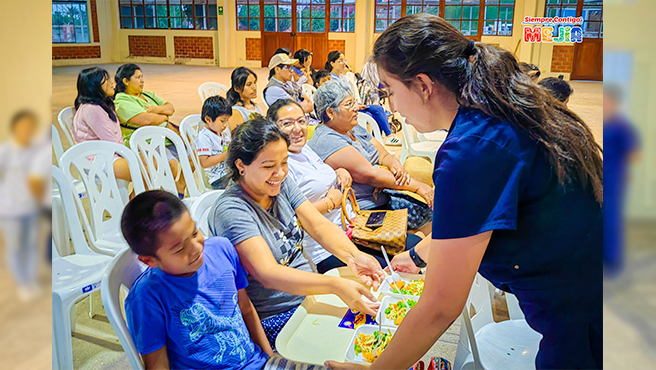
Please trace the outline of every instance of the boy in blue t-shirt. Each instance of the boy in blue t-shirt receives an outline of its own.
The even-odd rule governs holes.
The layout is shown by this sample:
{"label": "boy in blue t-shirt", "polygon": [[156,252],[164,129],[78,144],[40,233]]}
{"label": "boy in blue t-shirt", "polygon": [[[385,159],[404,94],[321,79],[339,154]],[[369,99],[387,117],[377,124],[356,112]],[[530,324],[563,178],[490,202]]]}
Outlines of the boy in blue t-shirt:
{"label": "boy in blue t-shirt", "polygon": [[258,316],[245,290],[248,284],[246,271],[242,268],[235,248],[226,238],[216,237],[205,240],[183,203],[175,196],[164,191],[149,191],[138,195],[128,203],[123,212],[121,223],[123,235],[140,260],[150,267],[136,279],[125,302],[127,321],[131,335],[147,369],[273,369],[284,368],[293,364],[281,358],[268,358],[273,354]]}

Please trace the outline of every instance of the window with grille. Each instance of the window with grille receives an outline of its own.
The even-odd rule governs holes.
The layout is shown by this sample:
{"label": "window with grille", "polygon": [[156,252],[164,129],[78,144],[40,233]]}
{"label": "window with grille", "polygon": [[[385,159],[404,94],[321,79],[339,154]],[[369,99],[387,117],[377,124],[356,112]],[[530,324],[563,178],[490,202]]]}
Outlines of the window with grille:
{"label": "window with grille", "polygon": [[119,5],[121,28],[126,29],[181,29],[214,30],[218,29],[217,16],[217,4],[216,0],[119,0]]}
{"label": "window with grille", "polygon": [[485,0],[485,13],[484,20],[483,35],[512,36],[512,31],[514,11],[515,0]]}
{"label": "window with grille", "polygon": [[355,28],[355,0],[330,0],[330,32],[354,32]]}
{"label": "window with grille", "polygon": [[88,16],[87,0],[73,0],[69,1],[52,1],[52,43],[90,43],[89,25]]}

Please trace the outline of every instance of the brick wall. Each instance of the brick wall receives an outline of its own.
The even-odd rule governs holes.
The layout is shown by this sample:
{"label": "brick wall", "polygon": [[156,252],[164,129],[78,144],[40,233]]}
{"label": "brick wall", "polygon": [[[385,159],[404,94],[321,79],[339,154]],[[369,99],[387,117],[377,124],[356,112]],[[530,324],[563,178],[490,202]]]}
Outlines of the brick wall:
{"label": "brick wall", "polygon": [[165,36],[151,36],[131,35],[128,36],[129,46],[129,55],[135,57],[157,57],[166,58],[167,54],[166,45],[166,40]]}
{"label": "brick wall", "polygon": [[261,56],[261,39],[257,38],[245,38],[246,46],[246,60],[253,61],[261,61],[262,57]]}
{"label": "brick wall", "polygon": [[52,60],[73,59],[84,59],[101,58],[101,51],[100,46],[52,46]]}
{"label": "brick wall", "polygon": [[196,37],[174,36],[174,42],[175,58],[189,58],[210,59],[214,59],[213,45],[213,41],[212,37]]}
{"label": "brick wall", "polygon": [[345,40],[328,40],[328,52],[336,50],[341,50],[339,51],[345,52]]}
{"label": "brick wall", "polygon": [[98,25],[98,21],[96,4],[96,0],[90,0],[90,10],[92,23],[93,37],[93,42],[97,42],[96,43],[100,42],[99,32]]}
{"label": "brick wall", "polygon": [[553,51],[552,57],[551,72],[572,73],[574,46],[554,46]]}

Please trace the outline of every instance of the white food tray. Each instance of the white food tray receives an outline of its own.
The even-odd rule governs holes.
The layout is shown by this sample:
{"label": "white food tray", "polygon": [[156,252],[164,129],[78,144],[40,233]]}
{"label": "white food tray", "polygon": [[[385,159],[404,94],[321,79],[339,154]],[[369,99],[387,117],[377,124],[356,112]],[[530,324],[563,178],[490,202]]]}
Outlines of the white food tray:
{"label": "white food tray", "polygon": [[[393,281],[391,276],[387,276],[383,281],[379,290],[380,293],[387,296],[392,296],[396,297],[401,298],[401,294],[392,292],[390,284]],[[401,280],[405,282],[406,284],[414,280],[425,278],[425,275],[403,273],[399,273]],[[412,297],[419,298],[419,296],[416,296],[404,294],[406,298]]]}
{"label": "white food tray", "polygon": [[[381,325],[391,327],[398,327],[398,325],[395,325],[393,321],[387,318],[385,314],[385,310],[390,306],[390,304],[396,303],[403,300],[399,297],[393,296],[385,296],[381,302],[381,310],[380,314],[382,318],[381,319]],[[407,298],[416,302],[417,302],[419,297],[414,296],[410,296]]]}

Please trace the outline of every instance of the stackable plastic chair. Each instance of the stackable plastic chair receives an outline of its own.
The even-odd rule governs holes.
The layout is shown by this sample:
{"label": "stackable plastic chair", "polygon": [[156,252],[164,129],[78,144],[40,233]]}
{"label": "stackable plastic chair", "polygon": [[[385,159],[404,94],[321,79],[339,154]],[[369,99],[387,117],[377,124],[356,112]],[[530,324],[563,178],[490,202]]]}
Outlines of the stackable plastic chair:
{"label": "stackable plastic chair", "polygon": [[[460,338],[453,369],[483,369],[488,370],[505,369],[535,369],[535,361],[542,335],[530,328],[524,319],[513,319],[497,323],[493,319],[489,285],[490,283],[479,274],[477,274],[462,314],[463,325],[461,327]],[[470,308],[472,306],[475,313],[472,318]]]}
{"label": "stackable plastic chair", "polygon": [[304,94],[308,96],[311,99],[313,99],[314,94],[316,93],[316,89],[315,87],[311,85],[306,83],[301,86]]}
{"label": "stackable plastic chair", "polygon": [[114,156],[118,154],[127,161],[129,167],[135,194],[145,191],[141,176],[138,160],[132,151],[124,145],[106,141],[86,141],[72,147],[64,153],[59,162],[62,170],[70,181],[77,180],[76,175],[81,180],[88,194],[89,206],[89,218],[80,199],[75,199],[81,218],[94,247],[98,252],[114,256],[122,249],[128,247],[120,231],[120,220],[123,209],[129,200],[129,195],[125,181],[116,179],[113,168]]}
{"label": "stackable plastic chair", "polygon": [[[58,117],[58,121],[61,128],[64,132],[64,134],[68,142],[69,146],[73,146],[75,144],[72,135],[72,125],[74,113],[74,107],[66,107],[59,112]],[[54,136],[54,130],[53,132],[53,138]]]}
{"label": "stackable plastic chair", "polygon": [[202,102],[204,102],[208,97],[218,95],[223,91],[224,98],[228,91],[227,87],[219,83],[213,82],[206,82],[201,84],[198,89],[198,93]]}
{"label": "stackable plastic chair", "polygon": [[180,134],[190,156],[195,168],[194,173],[195,180],[200,192],[204,193],[208,191],[212,190],[211,186],[208,181],[206,174],[200,163],[199,157],[197,152],[196,139],[200,131],[204,126],[202,119],[200,114],[192,114],[183,119],[180,124]]}
{"label": "stackable plastic chair", "polygon": [[382,133],[378,124],[374,119],[374,118],[367,114],[363,112],[358,112],[357,116],[358,124],[366,130],[371,133],[373,132],[373,136],[382,144],[384,144],[384,141],[382,137]]}
{"label": "stackable plastic chair", "polygon": [[118,254],[107,268],[102,278],[101,291],[101,296],[107,317],[121,344],[126,354],[133,369],[138,370],[143,370],[144,366],[142,360],[130,335],[123,312],[123,307],[122,290],[124,293],[123,298],[127,295],[137,277],[148,267],[139,261],[136,254],[129,249],[127,249]]}
{"label": "stackable plastic chair", "polygon": [[189,210],[192,218],[196,223],[197,227],[202,231],[205,238],[211,237],[210,233],[208,221],[209,216],[209,212],[212,206],[221,194],[223,194],[224,190],[214,190],[209,192],[205,193],[196,200]]}
{"label": "stackable plastic chair", "polygon": [[409,156],[427,157],[431,162],[434,165],[436,155],[442,143],[437,141],[420,141],[415,135],[414,128],[407,124],[405,118],[401,117],[400,121],[402,126],[403,142],[400,162],[404,163]]}
{"label": "stackable plastic chair", "polygon": [[73,246],[75,254],[61,257],[54,243],[52,250],[52,289],[53,369],[73,369],[73,359],[71,333],[74,329],[74,315],[71,319],[71,311],[77,301],[100,288],[100,284],[105,267],[110,263],[112,257],[96,253],[88,245],[78,218],[73,192],[68,179],[60,169],[52,165],[52,178],[61,195],[61,203],[67,227],[70,231]]}
{"label": "stackable plastic chair", "polygon": [[175,145],[179,158],[179,163],[181,167],[181,176],[184,177],[189,198],[182,199],[188,207],[202,194],[196,184],[188,157],[186,149],[181,137],[171,129],[154,126],[145,126],[136,130],[132,135],[130,139],[130,147],[135,154],[141,167],[144,180],[146,187],[150,190],[162,189],[168,191],[177,196],[178,192],[176,187],[175,180],[176,174],[174,174],[166,154],[166,138]]}

